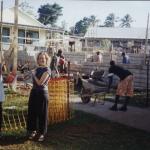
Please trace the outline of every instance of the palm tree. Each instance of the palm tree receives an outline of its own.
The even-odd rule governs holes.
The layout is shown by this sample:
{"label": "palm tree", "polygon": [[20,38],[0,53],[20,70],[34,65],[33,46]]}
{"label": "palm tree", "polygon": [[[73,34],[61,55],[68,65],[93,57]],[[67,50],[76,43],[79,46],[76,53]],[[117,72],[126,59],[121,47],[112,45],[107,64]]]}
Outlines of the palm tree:
{"label": "palm tree", "polygon": [[131,23],[133,22],[132,17],[128,14],[127,14],[120,20],[121,22],[120,27],[124,27],[129,28],[131,27]]}

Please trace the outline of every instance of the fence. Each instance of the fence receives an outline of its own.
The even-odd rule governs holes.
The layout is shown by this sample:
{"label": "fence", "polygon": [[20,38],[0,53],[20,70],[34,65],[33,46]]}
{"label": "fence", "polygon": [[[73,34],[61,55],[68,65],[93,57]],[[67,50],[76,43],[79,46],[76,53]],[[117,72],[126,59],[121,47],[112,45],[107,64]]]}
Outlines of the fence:
{"label": "fence", "polygon": [[[5,131],[14,131],[27,128],[26,127],[27,112],[28,104],[28,100],[30,91],[31,90],[27,87],[21,86],[23,87],[18,87],[17,92],[13,92],[9,90],[5,90],[5,96],[6,94],[5,100],[3,104],[3,123],[2,130]],[[60,78],[62,79],[52,80],[49,83],[49,97],[50,95],[49,104],[49,124],[52,124],[70,119],[72,117],[72,113],[69,102],[70,95],[73,94],[74,89],[73,88],[74,86],[72,81],[64,78]]]}

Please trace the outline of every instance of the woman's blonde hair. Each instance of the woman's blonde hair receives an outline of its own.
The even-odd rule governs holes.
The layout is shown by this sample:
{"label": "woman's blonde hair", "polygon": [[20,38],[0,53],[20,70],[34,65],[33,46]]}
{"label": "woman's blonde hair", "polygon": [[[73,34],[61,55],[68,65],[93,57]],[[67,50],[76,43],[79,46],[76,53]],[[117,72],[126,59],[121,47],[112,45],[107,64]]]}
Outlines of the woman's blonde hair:
{"label": "woman's blonde hair", "polygon": [[38,52],[37,59],[36,60],[38,65],[39,65],[38,61],[39,59],[40,54],[41,55],[45,55],[46,61],[46,66],[49,66],[50,65],[51,57],[46,53],[48,52],[40,52],[39,54]]}

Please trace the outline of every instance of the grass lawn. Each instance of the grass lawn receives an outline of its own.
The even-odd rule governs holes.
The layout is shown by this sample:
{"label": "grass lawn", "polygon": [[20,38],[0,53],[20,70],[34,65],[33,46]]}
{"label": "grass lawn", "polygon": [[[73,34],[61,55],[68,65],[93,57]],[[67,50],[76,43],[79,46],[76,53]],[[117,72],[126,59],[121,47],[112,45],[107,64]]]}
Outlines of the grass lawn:
{"label": "grass lawn", "polygon": [[16,132],[4,133],[4,136],[0,140],[0,149],[9,150],[150,150],[150,133],[140,130],[139,130],[106,120],[97,116],[79,111],[75,111],[72,119],[65,122],[54,125],[49,126],[47,135],[46,139],[43,143],[39,143],[35,141],[30,141],[26,138],[24,130]]}
{"label": "grass lawn", "polygon": [[[146,92],[135,92],[133,97],[131,99],[130,97],[129,104],[128,105],[137,107],[144,108],[146,107]],[[106,101],[114,102],[115,98],[109,98],[106,96]],[[124,103],[124,101],[125,97],[121,97],[119,101],[120,104]],[[106,94],[109,96],[114,96],[115,97],[115,94]]]}

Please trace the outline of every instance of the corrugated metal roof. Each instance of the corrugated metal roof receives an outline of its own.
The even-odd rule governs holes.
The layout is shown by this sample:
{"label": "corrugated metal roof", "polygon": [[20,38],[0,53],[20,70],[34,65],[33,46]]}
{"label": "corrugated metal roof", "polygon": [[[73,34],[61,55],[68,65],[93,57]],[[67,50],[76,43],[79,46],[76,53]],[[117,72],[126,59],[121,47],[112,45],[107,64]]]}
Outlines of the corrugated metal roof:
{"label": "corrugated metal roof", "polygon": [[[146,35],[146,28],[122,28],[112,27],[114,28],[110,27],[90,27],[86,33],[84,37],[87,38],[96,38],[113,39],[119,39],[117,38],[122,39],[145,39]],[[148,39],[150,39],[150,31],[149,34]]]}

